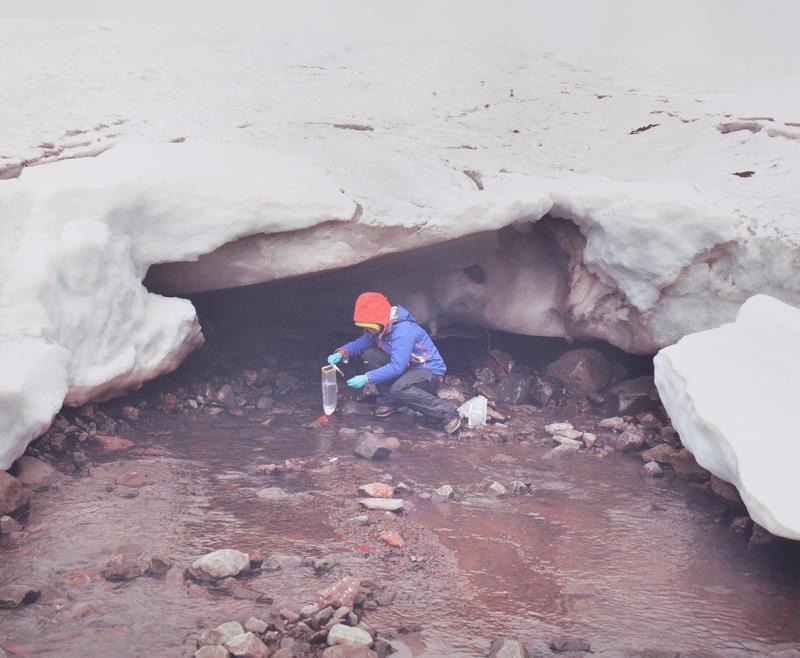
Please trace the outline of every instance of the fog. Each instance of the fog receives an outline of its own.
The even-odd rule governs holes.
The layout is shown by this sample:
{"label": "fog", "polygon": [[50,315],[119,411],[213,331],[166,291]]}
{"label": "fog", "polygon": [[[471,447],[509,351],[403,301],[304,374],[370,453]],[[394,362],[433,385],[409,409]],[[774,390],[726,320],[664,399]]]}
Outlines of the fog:
{"label": "fog", "polygon": [[753,3],[740,0],[672,0],[668,2],[645,2],[634,0],[564,0],[558,2],[535,0],[507,0],[498,4],[479,0],[410,0],[392,3],[373,0],[309,0],[290,2],[246,0],[139,0],[135,3],[107,0],[0,0],[0,18],[96,19],[191,24],[240,24],[274,33],[298,35],[325,35],[459,39],[534,44],[542,48],[646,50],[689,52],[727,58],[780,58],[792,64],[800,60],[800,48],[794,35],[800,14],[800,4],[787,1]]}

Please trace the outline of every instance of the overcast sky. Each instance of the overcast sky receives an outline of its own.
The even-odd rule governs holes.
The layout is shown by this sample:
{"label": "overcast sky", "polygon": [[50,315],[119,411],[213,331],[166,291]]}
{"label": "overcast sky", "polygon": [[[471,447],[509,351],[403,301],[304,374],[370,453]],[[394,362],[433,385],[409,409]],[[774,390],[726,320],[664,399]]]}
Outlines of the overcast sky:
{"label": "overcast sky", "polygon": [[729,56],[766,56],[800,60],[797,34],[800,23],[800,3],[793,0],[550,0],[321,0],[125,0],[0,0],[0,17],[25,18],[113,19],[176,23],[224,23],[256,25],[269,32],[313,34],[435,37],[533,43],[543,48],[600,48],[674,50]]}

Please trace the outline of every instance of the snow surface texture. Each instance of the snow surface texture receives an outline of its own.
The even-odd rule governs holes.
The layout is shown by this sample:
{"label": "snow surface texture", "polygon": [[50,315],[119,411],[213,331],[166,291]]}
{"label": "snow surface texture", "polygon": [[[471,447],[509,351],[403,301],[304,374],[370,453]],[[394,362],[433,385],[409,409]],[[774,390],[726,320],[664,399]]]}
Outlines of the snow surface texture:
{"label": "snow surface texture", "polygon": [[800,310],[765,295],[755,295],[741,306],[735,322],[684,337],[676,344],[660,351],[655,358],[656,373],[655,381],[663,402],[683,442],[701,465],[717,476],[735,485],[753,520],[774,534],[800,541],[800,509],[797,504],[800,488],[797,470],[800,463],[800,440],[791,414],[797,402],[796,374],[800,369]]}
{"label": "snow surface texture", "polygon": [[[786,65],[693,61],[685,57],[541,51],[472,43],[303,41],[271,38],[256,30],[69,22],[2,21],[0,88],[15,102],[0,104],[0,178],[0,222],[0,346],[11,352],[24,340],[64,349],[49,352],[54,375],[48,408],[55,412],[65,366],[69,404],[118,393],[174,366],[201,339],[190,303],[147,293],[140,282],[148,270],[159,291],[177,294],[261,282],[356,264],[373,258],[479,234],[483,237],[414,286],[395,284],[391,294],[433,325],[451,318],[529,334],[600,337],[631,351],[648,352],[733,318],[740,303],[757,291],[800,305],[799,139],[800,78]],[[15,421],[7,454],[18,454],[47,414]],[[0,398],[0,414],[19,414],[18,397],[33,393],[26,374]],[[561,218],[562,225],[539,231],[544,216]],[[461,269],[474,265],[484,273],[477,280]]]}

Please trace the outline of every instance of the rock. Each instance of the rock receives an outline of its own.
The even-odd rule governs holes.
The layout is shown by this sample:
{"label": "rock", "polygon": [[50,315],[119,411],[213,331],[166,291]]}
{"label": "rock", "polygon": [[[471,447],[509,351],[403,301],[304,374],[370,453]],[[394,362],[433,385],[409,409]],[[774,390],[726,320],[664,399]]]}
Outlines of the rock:
{"label": "rock", "polygon": [[273,407],[274,401],[273,399],[267,396],[261,396],[258,400],[256,404],[256,408],[260,410],[267,410]]}
{"label": "rock", "polygon": [[363,646],[368,647],[372,645],[373,640],[371,634],[360,628],[347,626],[343,624],[336,624],[329,630],[327,640],[328,645],[333,646],[341,645],[352,646]]}
{"label": "rock", "polygon": [[644,444],[645,438],[643,432],[637,427],[630,426],[622,433],[611,438],[610,443],[618,452],[629,452],[641,448]]}
{"label": "rock", "polygon": [[644,474],[649,477],[657,478],[659,477],[663,477],[664,473],[658,463],[654,461],[648,461],[643,467]]}
{"label": "rock", "polygon": [[358,492],[364,494],[369,497],[376,498],[391,498],[394,494],[394,487],[384,483],[375,482],[364,485],[358,486]]}
{"label": "rock", "polygon": [[513,405],[522,404],[526,404],[531,401],[530,392],[532,377],[518,373],[510,373],[503,378],[497,385],[495,401]]}
{"label": "rock", "polygon": [[644,462],[654,461],[660,463],[671,463],[671,458],[677,451],[671,446],[667,444],[659,444],[645,451],[640,455]]}
{"label": "rock", "polygon": [[150,561],[146,560],[139,549],[126,547],[121,549],[108,560],[101,570],[102,576],[107,580],[131,580],[144,575]]}
{"label": "rock", "polygon": [[25,510],[28,506],[31,494],[16,478],[4,471],[0,471],[0,515],[8,515]]}
{"label": "rock", "polygon": [[372,416],[374,408],[372,405],[362,402],[350,400],[345,400],[342,404],[340,409],[342,415]]}
{"label": "rock", "polygon": [[133,421],[137,421],[140,416],[140,412],[138,408],[133,406],[128,405],[123,407],[121,411],[122,415],[126,420]]}
{"label": "rock", "polygon": [[353,577],[345,577],[328,587],[322,590],[318,594],[318,605],[322,609],[318,615],[321,616],[327,607],[331,606],[337,608],[344,606],[352,608],[361,584],[361,579]]}
{"label": "rock", "polygon": [[617,416],[603,419],[599,421],[598,426],[605,429],[611,429],[620,432],[624,431],[628,427],[628,423],[622,418]]}
{"label": "rock", "polygon": [[515,480],[510,483],[508,489],[512,496],[520,496],[527,495],[531,493],[531,482],[523,482],[519,480]]}
{"label": "rock", "polygon": [[532,378],[529,395],[533,403],[541,407],[545,407],[557,394],[559,388],[556,382],[551,377],[536,375]]}
{"label": "rock", "polygon": [[398,548],[403,548],[406,544],[406,543],[402,536],[398,533],[394,531],[390,530],[385,530],[378,535],[378,538],[385,543],[390,546]]}
{"label": "rock", "polygon": [[304,606],[300,611],[301,616],[305,618],[310,618],[317,614],[320,610],[318,605],[314,604],[309,604]]}
{"label": "rock", "polygon": [[555,435],[551,438],[556,442],[561,445],[569,445],[574,446],[579,448],[583,447],[583,443],[574,439],[559,435]]}
{"label": "rock", "polygon": [[400,499],[366,498],[358,500],[358,503],[370,510],[397,511],[404,509],[404,501]]}
{"label": "rock", "polygon": [[551,449],[542,454],[541,459],[544,460],[556,460],[565,457],[574,455],[578,453],[579,449],[577,446],[573,445],[562,444]]}
{"label": "rock", "polygon": [[161,395],[163,409],[169,412],[173,412],[177,410],[178,404],[178,399],[176,395],[172,393],[168,392]]}
{"label": "rock", "polygon": [[48,487],[62,480],[64,476],[49,464],[41,460],[27,456],[22,456],[15,463],[13,467],[14,476],[24,485],[32,487],[36,489]]}
{"label": "rock", "polygon": [[584,432],[582,438],[583,444],[587,449],[591,449],[596,444],[597,440],[597,436],[592,433]]}
{"label": "rock", "polygon": [[365,459],[379,459],[388,458],[392,451],[385,443],[384,440],[376,436],[370,432],[364,432],[357,438],[354,450],[355,454]]}
{"label": "rock", "polygon": [[94,437],[94,441],[99,443],[101,445],[102,449],[108,452],[116,452],[129,450],[135,446],[134,442],[119,436],[111,436],[97,433]]}
{"label": "rock", "polygon": [[272,501],[282,501],[286,500],[290,497],[289,494],[279,487],[267,487],[256,492],[257,497],[263,500]]}
{"label": "rock", "polygon": [[561,636],[550,641],[549,645],[552,650],[559,653],[562,652],[591,652],[590,644],[585,640],[571,636]]}
{"label": "rock", "polygon": [[448,484],[445,484],[436,489],[435,493],[442,497],[446,499],[450,499],[454,497],[454,490],[452,486]]}
{"label": "rock", "polygon": [[495,400],[497,395],[497,387],[494,383],[482,382],[479,381],[475,383],[473,387],[475,391],[489,400]]}
{"label": "rock", "polygon": [[257,383],[258,379],[258,373],[253,370],[245,369],[243,372],[243,380],[245,385],[249,387],[253,386]]}
{"label": "rock", "polygon": [[[516,363],[515,359],[509,353],[498,350],[490,350],[489,353],[495,364],[499,367],[498,376],[503,376],[512,372]],[[490,360],[489,364],[493,369],[497,370]]]}
{"label": "rock", "polygon": [[691,452],[685,448],[671,455],[670,463],[678,477],[690,480],[707,480],[710,473],[698,465]]}
{"label": "rock", "polygon": [[[749,542],[750,547],[770,544],[776,541],[777,537],[761,526],[756,523],[753,523],[752,533]],[[2,603],[0,600],[0,608]]]}
{"label": "rock", "polygon": [[547,366],[546,371],[548,375],[563,385],[575,395],[582,396],[601,390],[610,383],[613,373],[613,367],[606,357],[598,350],[591,348],[580,348],[568,351],[554,362]]}
{"label": "rock", "polygon": [[717,495],[728,501],[739,504],[743,503],[736,488],[731,484],[711,474],[710,482],[712,491]]}
{"label": "rock", "polygon": [[551,435],[555,435],[559,434],[562,435],[566,432],[574,430],[574,427],[570,423],[566,422],[547,424],[544,428],[547,433]]}
{"label": "rock", "polygon": [[246,632],[239,622],[232,621],[221,624],[213,629],[204,631],[198,640],[198,647],[216,645],[223,645],[233,638],[241,635]]}
{"label": "rock", "polygon": [[653,377],[649,375],[624,381],[612,387],[611,391],[618,401],[618,413],[630,416],[635,416],[643,412],[650,411],[657,407],[660,401]]}
{"label": "rock", "polygon": [[236,400],[234,392],[232,388],[229,384],[224,384],[217,393],[215,397],[217,402],[227,409],[231,409],[236,407]]}
{"label": "rock", "polygon": [[750,533],[753,526],[753,520],[748,516],[741,516],[734,518],[730,525],[729,529],[736,534],[743,534]]}
{"label": "rock", "polygon": [[395,451],[400,448],[400,441],[397,437],[389,436],[384,439],[385,444],[390,450]]}
{"label": "rock", "polygon": [[0,534],[8,534],[12,532],[17,532],[21,531],[23,526],[17,521],[10,516],[4,514],[0,519]]}
{"label": "rock", "polygon": [[231,654],[223,646],[205,646],[194,653],[194,658],[229,658]]}
{"label": "rock", "polygon": [[507,490],[505,486],[495,480],[489,487],[489,492],[493,495],[499,497],[507,495]]}
{"label": "rock", "polygon": [[373,651],[367,646],[358,646],[339,645],[326,648],[322,654],[322,658],[378,658],[378,654]]}
{"label": "rock", "polygon": [[490,647],[490,652],[487,658],[528,658],[529,654],[523,645],[519,641],[501,638],[494,641]]}
{"label": "rock", "polygon": [[225,648],[234,656],[238,658],[269,658],[272,652],[269,649],[257,636],[250,632],[247,632],[236,636],[224,643]]}
{"label": "rock", "polygon": [[649,411],[647,412],[637,414],[636,417],[642,427],[646,429],[654,429],[658,428],[660,433],[660,428],[662,423],[658,416],[654,413]]}
{"label": "rock", "polygon": [[442,387],[437,392],[437,396],[441,399],[455,402],[459,405],[466,401],[466,395],[460,390],[454,387]]}
{"label": "rock", "polygon": [[39,599],[41,592],[37,589],[23,585],[8,585],[0,588],[0,609],[16,609],[34,603]]}
{"label": "rock", "polygon": [[191,574],[202,579],[210,579],[214,580],[236,575],[249,568],[250,559],[248,554],[234,549],[220,549],[207,554],[194,561],[191,567]]}

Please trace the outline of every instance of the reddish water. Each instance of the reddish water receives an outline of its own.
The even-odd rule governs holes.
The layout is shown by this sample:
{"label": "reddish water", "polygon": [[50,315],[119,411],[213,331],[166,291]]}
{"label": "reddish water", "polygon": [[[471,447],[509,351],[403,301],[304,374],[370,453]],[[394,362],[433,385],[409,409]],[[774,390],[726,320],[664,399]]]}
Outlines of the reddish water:
{"label": "reddish water", "polygon": [[[371,463],[351,455],[353,437],[340,435],[338,429],[374,423],[371,418],[336,418],[328,427],[302,429],[319,412],[309,396],[283,399],[284,408],[237,417],[192,414],[139,423],[128,437],[137,442],[137,449],[114,455],[92,452],[92,474],[70,476],[66,482],[35,497],[24,537],[0,545],[0,580],[39,585],[42,600],[21,610],[0,612],[0,646],[25,656],[191,656],[200,630],[226,621],[268,616],[270,609],[309,603],[320,588],[346,575],[372,576],[400,591],[393,605],[367,613],[366,620],[376,628],[392,628],[409,621],[422,624],[423,632],[404,636],[398,656],[484,656],[492,639],[504,635],[535,643],[565,632],[589,639],[594,650],[618,656],[624,648],[709,649],[723,654],[762,655],[781,649],[800,649],[800,571],[794,545],[749,550],[745,539],[728,532],[722,505],[707,491],[679,480],[644,480],[636,457],[578,457],[550,466],[538,460],[545,447],[515,443],[495,445],[479,440],[447,440],[401,416],[380,423],[403,444],[387,461]],[[334,557],[336,568],[319,578],[310,567],[288,565],[281,571],[253,576],[247,584],[274,597],[274,606],[239,600],[185,584],[176,572],[161,579],[142,577],[126,583],[106,582],[98,573],[116,547],[133,543],[182,567],[209,550],[226,547],[290,556]],[[439,504],[412,494],[416,508],[398,521],[373,512],[374,525],[363,527],[347,519],[359,513],[354,488],[386,474],[424,494],[447,482],[455,487],[458,500]],[[507,484],[516,478],[533,482],[533,495],[496,500],[486,493],[492,479]],[[309,459],[297,472],[266,476],[255,467],[289,458]],[[397,528],[409,543],[404,550],[388,549],[375,539],[385,527]],[[285,500],[271,503],[254,496],[257,489],[277,485],[291,495]],[[141,472],[149,484],[136,488],[115,484],[115,478]]]}

